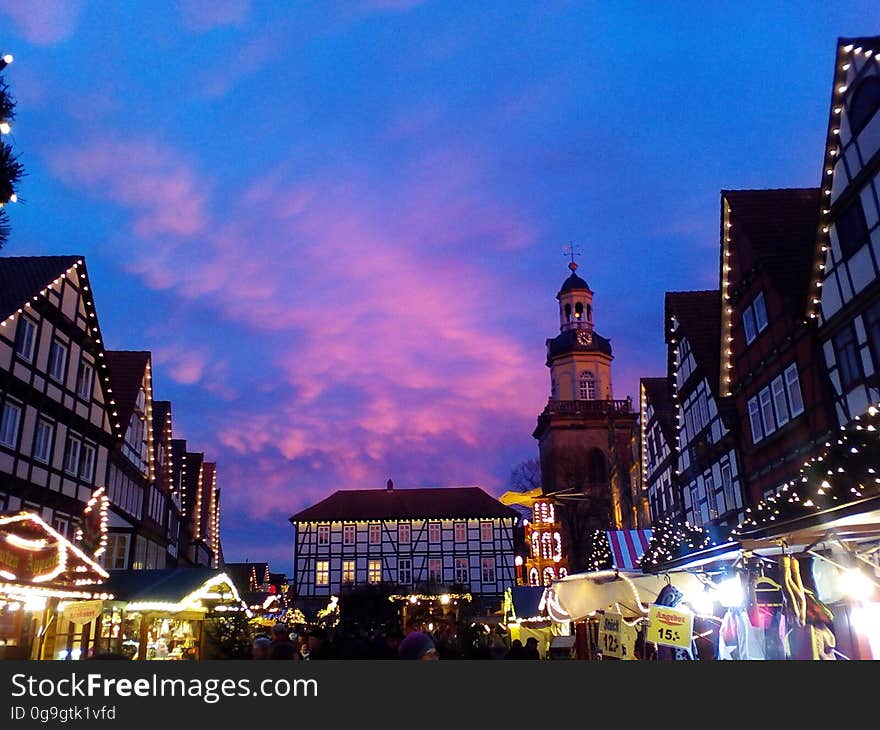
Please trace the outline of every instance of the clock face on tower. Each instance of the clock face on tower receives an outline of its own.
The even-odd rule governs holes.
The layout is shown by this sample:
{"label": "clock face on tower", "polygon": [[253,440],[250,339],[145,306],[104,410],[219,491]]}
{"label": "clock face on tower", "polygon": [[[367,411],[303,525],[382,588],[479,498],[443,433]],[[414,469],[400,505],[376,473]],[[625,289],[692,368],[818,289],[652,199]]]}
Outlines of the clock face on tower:
{"label": "clock face on tower", "polygon": [[577,335],[577,340],[579,345],[586,346],[591,344],[592,338],[591,333],[585,330],[578,330]]}

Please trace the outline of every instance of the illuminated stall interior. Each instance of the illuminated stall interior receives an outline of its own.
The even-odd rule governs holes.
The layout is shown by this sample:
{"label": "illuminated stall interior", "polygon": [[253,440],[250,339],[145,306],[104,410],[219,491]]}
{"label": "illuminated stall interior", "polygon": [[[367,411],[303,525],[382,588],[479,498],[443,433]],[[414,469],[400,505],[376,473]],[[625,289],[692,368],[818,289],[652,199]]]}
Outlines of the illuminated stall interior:
{"label": "illuminated stall interior", "polygon": [[453,594],[445,593],[443,594],[416,594],[400,595],[396,594],[389,596],[389,600],[399,606],[402,628],[405,634],[408,629],[419,625],[430,631],[434,631],[434,626],[445,625],[456,625],[460,618],[460,608],[466,604],[470,604],[473,596],[469,593]]}
{"label": "illuminated stall interior", "polygon": [[206,568],[173,568],[157,570],[114,571],[106,585],[116,598],[104,602],[99,637],[94,640],[96,651],[123,655],[140,660],[182,660],[203,658],[205,651],[205,624],[230,612],[247,610],[230,578],[222,571]]}

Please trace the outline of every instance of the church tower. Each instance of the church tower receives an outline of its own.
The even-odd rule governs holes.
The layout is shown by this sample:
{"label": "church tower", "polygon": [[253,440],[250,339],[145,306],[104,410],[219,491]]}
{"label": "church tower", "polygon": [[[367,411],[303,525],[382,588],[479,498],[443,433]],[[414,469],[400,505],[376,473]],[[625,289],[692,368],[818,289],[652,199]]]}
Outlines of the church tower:
{"label": "church tower", "polygon": [[560,333],[546,342],[546,364],[550,372],[550,397],[533,433],[539,444],[543,493],[553,496],[566,516],[564,541],[573,571],[582,570],[578,559],[585,559],[586,545],[594,530],[630,527],[633,513],[628,474],[633,461],[631,441],[638,417],[633,411],[631,398],[614,400],[612,385],[612,349],[610,341],[596,331],[592,291],[586,281],[577,274],[578,264],[572,260],[570,270],[558,293]]}

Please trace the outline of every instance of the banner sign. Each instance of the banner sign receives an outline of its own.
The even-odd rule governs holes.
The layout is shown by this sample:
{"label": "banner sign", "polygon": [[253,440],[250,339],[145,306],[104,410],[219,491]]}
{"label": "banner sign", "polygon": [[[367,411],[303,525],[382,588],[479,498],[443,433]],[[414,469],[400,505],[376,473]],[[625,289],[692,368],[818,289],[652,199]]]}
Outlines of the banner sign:
{"label": "banner sign", "polygon": [[685,611],[653,604],[649,608],[649,622],[645,640],[653,643],[687,649],[691,648],[691,639],[693,631],[693,614],[689,611]]}
{"label": "banner sign", "polygon": [[90,622],[96,618],[101,613],[103,606],[103,600],[86,600],[71,603],[64,608],[63,615],[66,619],[75,624],[82,625]]}

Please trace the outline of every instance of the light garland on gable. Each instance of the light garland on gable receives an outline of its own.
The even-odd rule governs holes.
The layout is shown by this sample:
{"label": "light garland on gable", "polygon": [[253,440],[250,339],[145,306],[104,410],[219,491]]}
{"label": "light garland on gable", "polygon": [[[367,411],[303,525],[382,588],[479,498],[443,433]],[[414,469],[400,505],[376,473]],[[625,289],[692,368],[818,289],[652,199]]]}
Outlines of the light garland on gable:
{"label": "light garland on gable", "polygon": [[863,498],[880,494],[880,404],[870,406],[865,414],[856,417],[851,424],[841,428],[837,436],[825,443],[825,452],[806,461],[796,477],[782,485],[753,509],[746,509],[746,516],[732,534],[739,535],[771,524],[801,517]]}
{"label": "light garland on gable", "polygon": [[807,305],[807,321],[818,318],[820,314],[822,280],[827,263],[827,252],[830,246],[830,210],[834,168],[842,154],[839,139],[840,129],[840,117],[844,110],[845,96],[848,90],[847,75],[856,57],[862,56],[867,60],[874,56],[875,62],[880,63],[880,55],[874,55],[873,50],[855,46],[851,44],[839,45],[836,60],[825,152],[821,188],[823,197],[819,220],[810,294]]}
{"label": "light garland on gable", "polygon": [[732,331],[733,309],[731,300],[729,283],[731,248],[731,209],[727,199],[723,197],[723,205],[721,239],[722,256],[721,261],[721,297],[722,327],[720,348],[721,352],[719,376],[720,380],[719,391],[722,397],[732,395],[732,346],[733,338]]}
{"label": "light garland on gable", "polygon": [[[86,506],[83,511],[83,518],[88,519],[93,512],[97,512],[99,523],[99,538],[98,543],[93,552],[93,557],[98,558],[106,551],[107,542],[108,512],[110,501],[105,487],[102,486],[94,491]],[[84,538],[83,530],[81,526],[76,532],[75,539],[78,542],[82,542]]]}

